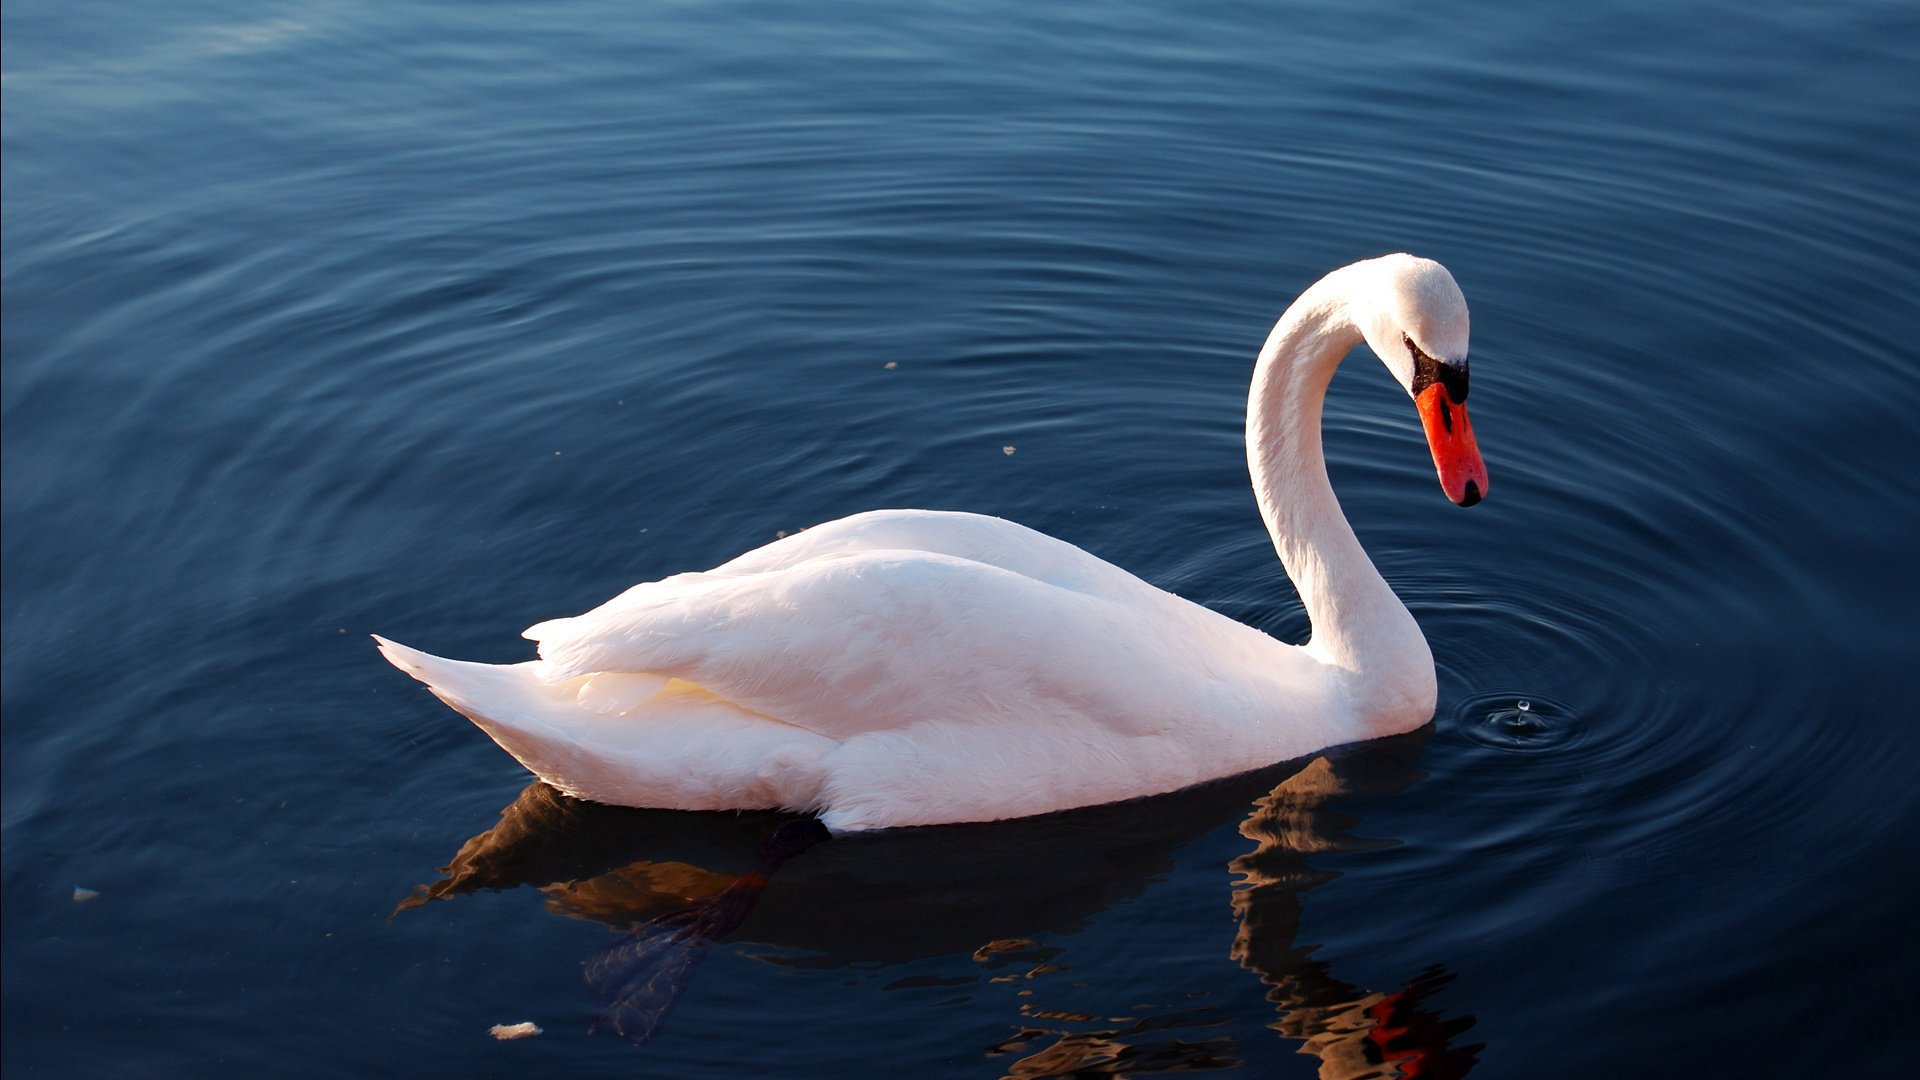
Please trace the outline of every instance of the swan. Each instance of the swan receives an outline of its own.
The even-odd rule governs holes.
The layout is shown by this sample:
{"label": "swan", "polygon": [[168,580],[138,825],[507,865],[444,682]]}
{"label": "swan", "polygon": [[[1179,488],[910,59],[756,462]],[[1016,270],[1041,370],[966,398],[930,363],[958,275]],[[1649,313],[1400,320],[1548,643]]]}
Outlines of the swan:
{"label": "swan", "polygon": [[1295,647],[1152,585],[1074,546],[1001,518],[947,511],[880,509],[792,534],[715,568],[638,584],[591,611],[530,626],[539,659],[501,666],[443,659],[375,635],[381,654],[479,727],[543,781],[576,798],[621,805],[692,810],[784,809],[816,813],[831,832],[1006,819],[1163,793],[1344,744],[1414,730],[1432,718],[1437,698],[1433,658],[1421,630],[1362,549],[1331,491],[1320,442],[1325,389],[1344,354],[1364,339],[1415,402],[1444,494],[1466,507],[1485,496],[1488,478],[1466,413],[1468,312],[1458,284],[1439,262],[1396,253],[1336,269],[1304,291],[1275,324],[1254,366],[1247,418],[1247,457],[1259,510],[1312,623],[1308,643]]}

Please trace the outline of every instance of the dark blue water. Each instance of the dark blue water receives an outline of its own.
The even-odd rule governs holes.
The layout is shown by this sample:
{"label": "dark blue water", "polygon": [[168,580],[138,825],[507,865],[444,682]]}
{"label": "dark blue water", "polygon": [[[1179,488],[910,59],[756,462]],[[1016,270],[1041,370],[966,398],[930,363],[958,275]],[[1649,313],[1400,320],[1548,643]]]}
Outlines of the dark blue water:
{"label": "dark blue water", "polygon": [[[1207,1068],[1241,1076],[1809,1076],[1891,1071],[1914,1055],[1915,658],[1920,656],[1915,345],[1920,13],[1911,3],[1167,4],[82,3],[9,0],[4,17],[4,1067],[40,1075],[1075,1076]],[[1343,369],[1327,406],[1329,468],[1357,533],[1428,632],[1442,673],[1439,716],[1425,731],[1162,799],[1044,820],[835,840],[788,863],[745,924],[708,954],[652,1045],[590,1035],[581,961],[622,931],[742,873],[770,819],[605,809],[561,800],[371,651],[373,630],[456,657],[523,659],[519,628],[845,513],[882,506],[952,507],[1018,518],[1242,620],[1297,641],[1306,623],[1255,515],[1239,443],[1250,360],[1276,313],[1322,272],[1393,249],[1445,261],[1474,310],[1475,425],[1493,477],[1488,503],[1457,511],[1437,491],[1412,408],[1369,358]],[[488,1027],[528,1019],[546,1034],[498,1043]]]}

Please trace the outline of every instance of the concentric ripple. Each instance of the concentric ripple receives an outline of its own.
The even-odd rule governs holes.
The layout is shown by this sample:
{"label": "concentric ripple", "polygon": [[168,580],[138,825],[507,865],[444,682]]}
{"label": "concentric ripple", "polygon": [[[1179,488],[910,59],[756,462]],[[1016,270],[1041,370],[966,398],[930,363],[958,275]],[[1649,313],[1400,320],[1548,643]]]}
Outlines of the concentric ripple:
{"label": "concentric ripple", "polygon": [[[1402,1055],[1422,1016],[1476,1019],[1480,1075],[1903,1075],[1909,975],[1920,431],[1912,425],[1920,16],[1911,0],[1819,4],[422,3],[15,1],[3,5],[6,1058],[10,1073],[253,1076],[291,1062],[315,1075],[838,1075],[880,1061],[903,1076],[1119,1070],[1129,1010],[1205,1008],[1208,1066],[1266,1077],[1315,1071],[1296,1051],[1317,1014],[1366,1049]],[[999,514],[1070,542],[1287,641],[1309,631],[1256,512],[1242,446],[1248,379],[1263,334],[1299,290],[1354,258],[1406,249],[1444,262],[1471,305],[1474,426],[1490,471],[1488,498],[1453,507],[1436,483],[1407,395],[1361,348],[1334,379],[1325,410],[1327,467],[1349,521],[1432,647],[1439,677],[1436,723],[1408,737],[1385,785],[1324,784],[1133,808],[1079,841],[1029,849],[992,825],[912,861],[879,893],[841,883],[833,902],[794,903],[795,939],[821,944],[818,969],[752,962],[753,923],[723,949],[644,1063],[589,1040],[571,1007],[598,929],[550,918],[540,893],[475,895],[383,924],[395,894],[443,861],[525,784],[523,770],[380,661],[364,635],[381,632],[453,657],[516,661],[520,628],[788,532],[883,505]],[[703,860],[699,833],[650,815],[645,873],[609,864],[555,875],[548,846],[516,847],[509,867],[533,886],[586,875],[668,891]],[[1045,938],[1046,963],[984,979],[961,915],[991,916],[993,936]],[[1270,878],[1236,940],[1222,914],[1249,844],[1298,845],[1257,859]],[[1033,1008],[1099,1018],[1016,1061]],[[846,889],[865,900],[872,951],[845,946]],[[969,882],[1031,882],[1031,918]],[[542,1038],[496,1045],[490,1025],[534,1020]]]}
{"label": "concentric ripple", "polygon": [[1518,753],[1540,753],[1559,749],[1579,738],[1582,732],[1580,719],[1569,706],[1540,694],[1521,691],[1496,691],[1478,694],[1456,701],[1452,709],[1451,722],[1455,728],[1480,745]]}

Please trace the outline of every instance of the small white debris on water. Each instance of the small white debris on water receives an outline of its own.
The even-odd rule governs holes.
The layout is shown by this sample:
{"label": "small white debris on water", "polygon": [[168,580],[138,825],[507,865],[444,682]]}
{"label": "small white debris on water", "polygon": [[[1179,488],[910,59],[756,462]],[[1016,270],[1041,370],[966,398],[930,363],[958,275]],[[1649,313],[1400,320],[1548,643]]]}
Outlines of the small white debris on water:
{"label": "small white debris on water", "polygon": [[1004,454],[1010,456],[1015,453],[1016,447],[1012,445],[1004,445],[1002,448]]}
{"label": "small white debris on water", "polygon": [[73,891],[72,898],[75,903],[85,903],[95,899],[101,894],[96,890],[91,889],[76,885]]}
{"label": "small white debris on water", "polygon": [[884,366],[886,370],[894,370],[898,367],[898,363],[895,361],[887,361]]}
{"label": "small white debris on water", "polygon": [[542,1034],[544,1030],[531,1021],[508,1025],[500,1024],[490,1027],[490,1035],[499,1040],[512,1040],[535,1036]]}

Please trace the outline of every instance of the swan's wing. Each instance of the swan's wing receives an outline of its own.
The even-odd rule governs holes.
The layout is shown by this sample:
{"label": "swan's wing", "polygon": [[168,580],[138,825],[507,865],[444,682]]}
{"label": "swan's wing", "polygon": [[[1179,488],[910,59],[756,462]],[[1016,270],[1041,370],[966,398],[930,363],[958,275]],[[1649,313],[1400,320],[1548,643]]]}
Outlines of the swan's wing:
{"label": "swan's wing", "polygon": [[1167,595],[1128,572],[1069,543],[1006,519],[964,512],[894,509],[866,512],[824,523],[748,552],[708,572],[726,577],[792,568],[823,557],[880,551],[915,551],[946,555],[1003,569],[1038,582],[1130,604],[1161,602]]}
{"label": "swan's wing", "polygon": [[539,644],[547,678],[556,681],[613,672],[682,679],[751,711],[836,739],[933,720],[966,718],[970,723],[1092,717],[1125,731],[1157,730],[1176,721],[1221,654],[1209,623],[1226,619],[1138,583],[1166,601],[1143,607],[1055,585],[997,566],[940,553],[896,550],[831,553],[770,570],[685,575],[638,587],[581,616],[539,624],[525,632]]}

